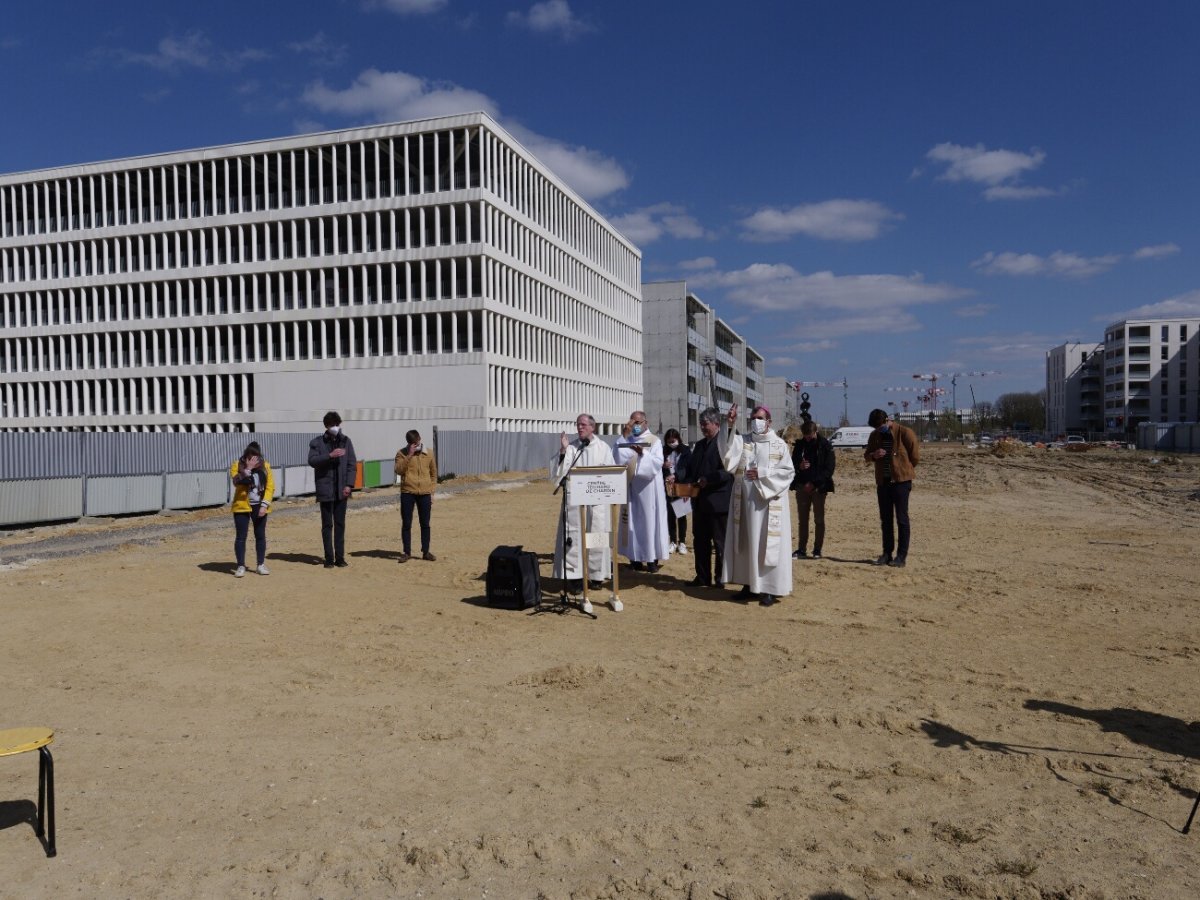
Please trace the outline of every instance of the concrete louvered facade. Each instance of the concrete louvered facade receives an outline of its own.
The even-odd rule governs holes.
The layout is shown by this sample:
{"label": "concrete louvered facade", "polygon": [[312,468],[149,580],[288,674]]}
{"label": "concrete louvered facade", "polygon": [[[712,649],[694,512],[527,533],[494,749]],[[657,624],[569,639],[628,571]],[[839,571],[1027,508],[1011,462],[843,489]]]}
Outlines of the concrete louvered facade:
{"label": "concrete louvered facade", "polygon": [[0,430],[318,431],[325,410],[339,409],[362,454],[384,455],[399,446],[408,428],[558,431],[585,410],[609,433],[642,403],[641,253],[483,112],[437,119],[362,128],[0,176]]}

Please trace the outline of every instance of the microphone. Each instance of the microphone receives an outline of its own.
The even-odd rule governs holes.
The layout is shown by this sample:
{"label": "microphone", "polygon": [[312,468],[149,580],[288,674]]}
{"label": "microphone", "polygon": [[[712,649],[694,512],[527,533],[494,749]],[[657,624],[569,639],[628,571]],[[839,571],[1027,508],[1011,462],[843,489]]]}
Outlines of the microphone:
{"label": "microphone", "polygon": [[591,439],[589,438],[580,438],[580,445],[581,449],[588,447],[590,445]]}

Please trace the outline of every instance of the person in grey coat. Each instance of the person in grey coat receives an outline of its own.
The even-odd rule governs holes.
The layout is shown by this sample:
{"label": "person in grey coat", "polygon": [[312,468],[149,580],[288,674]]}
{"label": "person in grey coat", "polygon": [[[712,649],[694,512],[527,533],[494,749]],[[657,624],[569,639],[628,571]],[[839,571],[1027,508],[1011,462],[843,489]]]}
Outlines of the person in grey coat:
{"label": "person in grey coat", "polygon": [[310,442],[308,462],[314,469],[316,498],[321,510],[324,568],[348,567],[345,557],[345,522],[347,506],[356,480],[357,462],[353,445],[349,437],[341,431],[341,417],[336,411],[329,411],[324,418],[325,432]]}

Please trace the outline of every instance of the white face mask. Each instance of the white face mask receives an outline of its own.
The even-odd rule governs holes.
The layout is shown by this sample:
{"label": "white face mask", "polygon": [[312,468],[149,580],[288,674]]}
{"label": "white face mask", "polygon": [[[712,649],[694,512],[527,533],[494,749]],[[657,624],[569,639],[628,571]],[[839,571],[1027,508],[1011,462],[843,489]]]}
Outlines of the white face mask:
{"label": "white face mask", "polygon": [[335,425],[329,427],[328,431],[331,435],[336,436],[340,433],[340,426]]}
{"label": "white face mask", "polygon": [[679,446],[678,442],[673,441],[667,445],[669,450],[676,450]]}
{"label": "white face mask", "polygon": [[768,425],[765,419],[751,419],[751,426],[753,433],[761,435],[766,433]]}

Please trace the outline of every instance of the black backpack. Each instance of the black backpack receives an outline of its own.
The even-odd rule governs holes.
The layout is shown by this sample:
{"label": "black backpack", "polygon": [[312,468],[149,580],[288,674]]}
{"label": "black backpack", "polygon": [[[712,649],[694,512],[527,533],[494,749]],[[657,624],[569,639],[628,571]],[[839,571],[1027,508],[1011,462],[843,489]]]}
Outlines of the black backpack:
{"label": "black backpack", "polygon": [[486,598],[490,604],[515,609],[535,607],[541,603],[540,570],[536,553],[529,551],[523,551],[521,546],[498,546],[489,555],[486,576]]}

